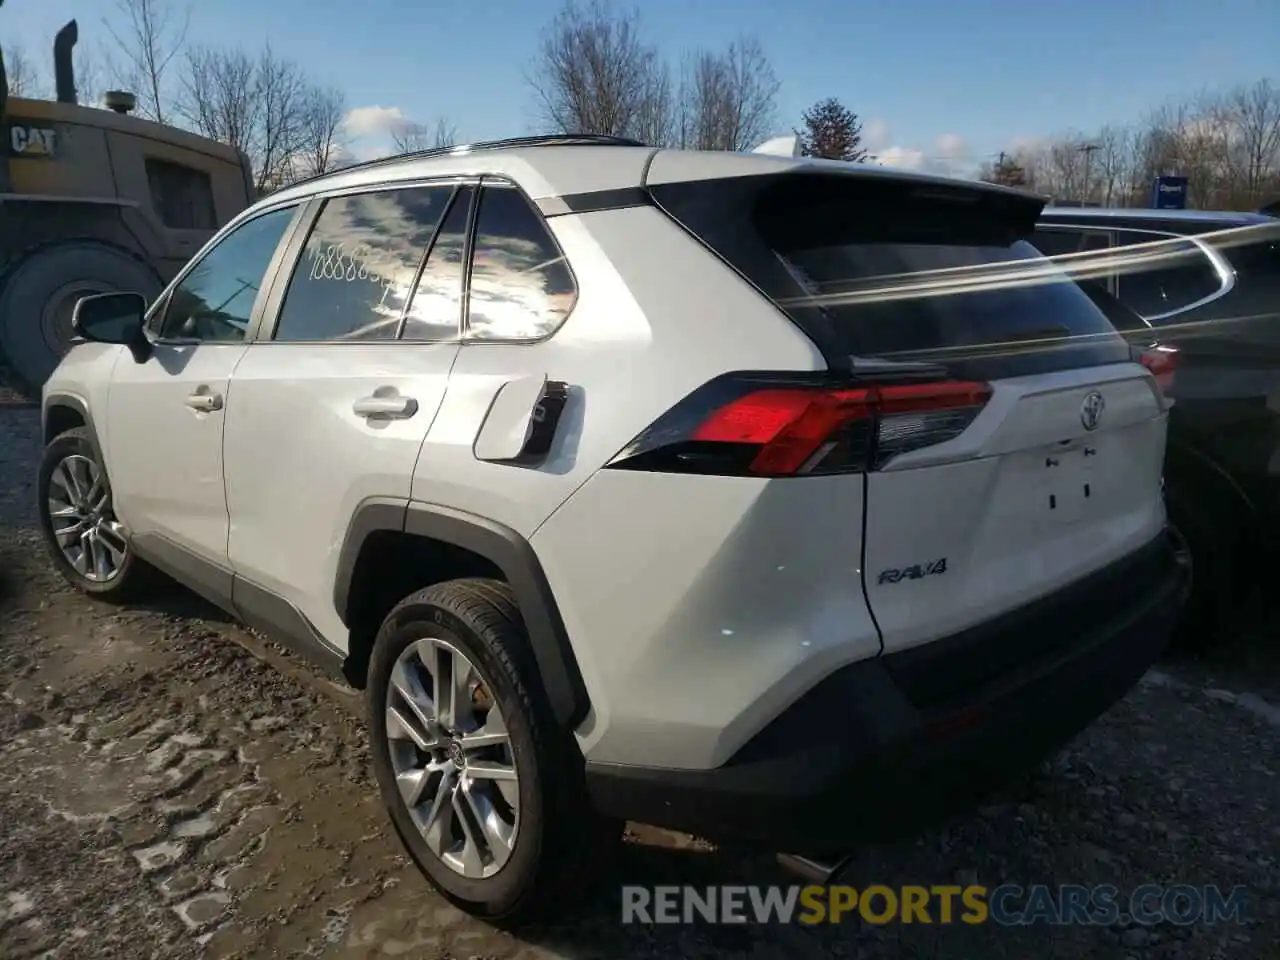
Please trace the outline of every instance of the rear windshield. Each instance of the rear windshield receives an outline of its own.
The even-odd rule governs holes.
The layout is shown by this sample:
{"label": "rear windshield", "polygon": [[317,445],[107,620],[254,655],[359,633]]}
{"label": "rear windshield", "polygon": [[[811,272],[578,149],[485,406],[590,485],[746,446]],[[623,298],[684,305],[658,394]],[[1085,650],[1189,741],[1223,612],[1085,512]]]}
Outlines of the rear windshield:
{"label": "rear windshield", "polygon": [[[876,177],[796,174],[780,178],[743,178],[736,189],[756,180],[758,188],[748,196],[722,181],[656,187],[656,200],[769,296],[816,341],[829,357],[930,361],[965,370],[965,375],[1006,376],[1124,361],[1130,354],[1109,320],[1073,281],[1027,241],[1040,205],[1032,200],[958,186],[940,188]],[[738,213],[715,217],[713,194]]]}

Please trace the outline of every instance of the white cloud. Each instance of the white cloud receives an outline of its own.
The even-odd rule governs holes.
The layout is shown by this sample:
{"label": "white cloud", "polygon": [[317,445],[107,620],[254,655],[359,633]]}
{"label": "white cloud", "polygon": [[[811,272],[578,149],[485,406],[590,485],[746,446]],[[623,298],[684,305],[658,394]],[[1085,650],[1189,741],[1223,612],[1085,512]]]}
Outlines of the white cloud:
{"label": "white cloud", "polygon": [[922,152],[908,147],[893,145],[887,121],[879,118],[871,118],[863,127],[863,145],[872,156],[875,162],[885,166],[914,170],[920,169],[925,159]]}
{"label": "white cloud", "polygon": [[1051,138],[1041,136],[1027,135],[1013,138],[1006,152],[1013,154],[1022,153],[1034,154],[1039,152],[1049,145]]}
{"label": "white cloud", "polygon": [[900,146],[891,146],[875,152],[875,159],[880,165],[916,171],[923,169],[927,160],[923,152],[912,148]]}
{"label": "white cloud", "polygon": [[[863,135],[863,145],[880,165],[913,171],[925,171],[934,169],[936,159],[917,148],[893,143],[888,123],[884,119],[874,118],[864,124]],[[943,134],[936,140],[934,152],[941,155],[952,153],[958,157],[967,152],[964,139],[957,134]]]}
{"label": "white cloud", "polygon": [[353,108],[344,118],[343,125],[347,133],[354,137],[377,136],[385,136],[408,123],[408,119],[399,107],[385,107],[376,105]]}
{"label": "white cloud", "polygon": [[935,145],[936,154],[939,159],[958,162],[967,159],[969,155],[969,148],[962,135],[954,133],[943,133],[936,138]]}
{"label": "white cloud", "polygon": [[889,146],[889,130],[887,122],[878,118],[872,118],[864,124],[862,132],[863,147],[874,153]]}

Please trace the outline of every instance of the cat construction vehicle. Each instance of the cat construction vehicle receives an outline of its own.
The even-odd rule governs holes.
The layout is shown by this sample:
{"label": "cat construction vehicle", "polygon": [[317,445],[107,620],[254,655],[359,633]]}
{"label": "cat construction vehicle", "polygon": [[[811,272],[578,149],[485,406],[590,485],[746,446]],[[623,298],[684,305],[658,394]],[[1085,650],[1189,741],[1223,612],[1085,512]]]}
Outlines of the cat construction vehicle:
{"label": "cat construction vehicle", "polygon": [[250,164],[242,151],[179,129],[130,115],[136,104],[134,96],[117,90],[104,95],[104,109],[78,104],[72,54],[79,33],[74,19],[59,30],[54,43],[56,101],[10,97],[0,57],[0,288],[0,359],[18,388],[36,394],[73,341],[71,318],[77,299],[88,294],[128,290],[154,297],[215,231],[256,199]]}

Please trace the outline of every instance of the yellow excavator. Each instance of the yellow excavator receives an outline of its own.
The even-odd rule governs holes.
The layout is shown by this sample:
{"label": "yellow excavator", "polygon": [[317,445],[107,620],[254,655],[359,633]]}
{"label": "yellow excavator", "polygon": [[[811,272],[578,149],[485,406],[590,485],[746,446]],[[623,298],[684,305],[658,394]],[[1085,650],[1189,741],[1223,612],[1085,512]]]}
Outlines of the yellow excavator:
{"label": "yellow excavator", "polygon": [[36,394],[73,341],[71,317],[78,298],[90,294],[126,289],[154,297],[216,230],[257,199],[250,164],[243,151],[179,129],[130,115],[137,105],[134,95],[120,90],[105,94],[101,108],[78,103],[72,54],[79,32],[74,19],[57,33],[54,44],[56,101],[9,97],[3,59],[0,55],[0,286],[0,355],[12,386]]}

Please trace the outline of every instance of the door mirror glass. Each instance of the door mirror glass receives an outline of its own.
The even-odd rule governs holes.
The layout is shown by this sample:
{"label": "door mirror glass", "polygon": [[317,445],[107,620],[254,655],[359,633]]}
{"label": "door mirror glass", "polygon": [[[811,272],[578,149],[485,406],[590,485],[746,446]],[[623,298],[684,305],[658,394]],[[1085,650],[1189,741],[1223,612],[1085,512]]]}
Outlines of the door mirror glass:
{"label": "door mirror glass", "polygon": [[111,344],[129,345],[137,341],[140,334],[147,305],[146,299],[141,294],[128,292],[113,292],[82,297],[77,303],[73,316],[73,326],[75,333],[87,340]]}

